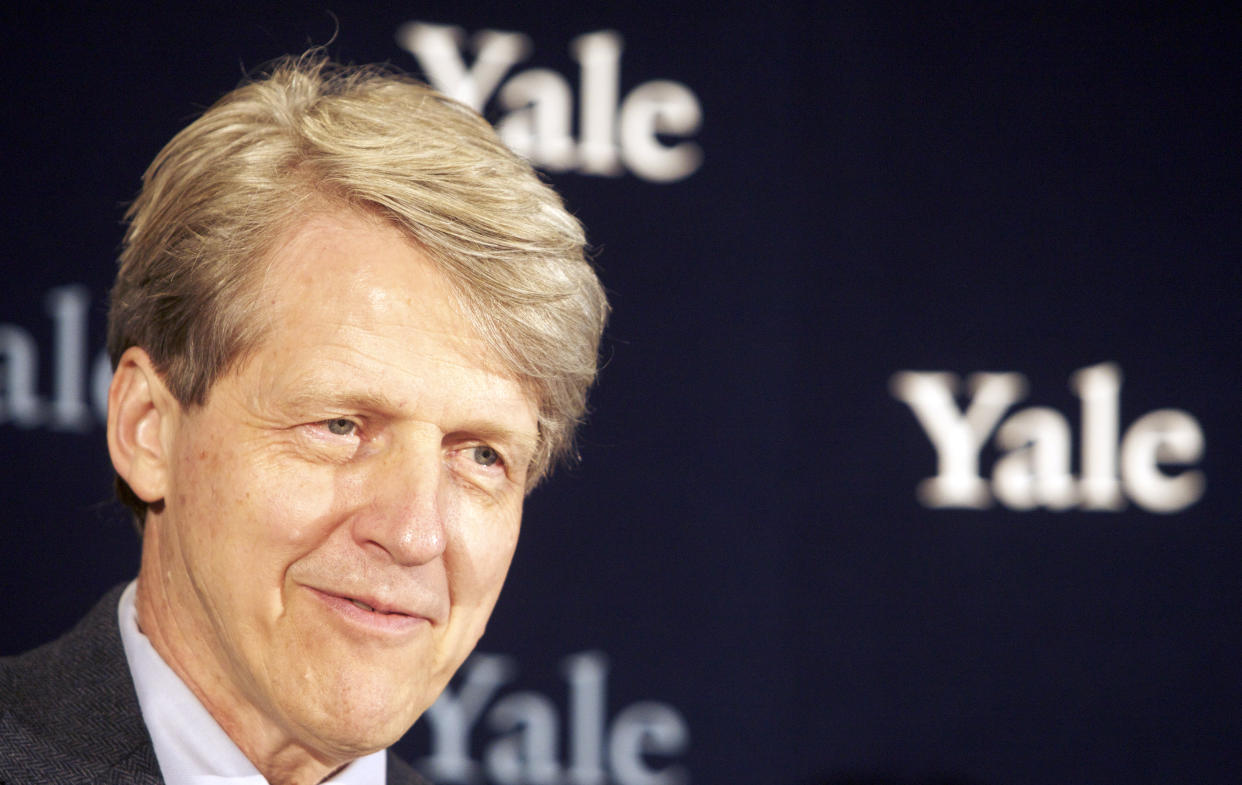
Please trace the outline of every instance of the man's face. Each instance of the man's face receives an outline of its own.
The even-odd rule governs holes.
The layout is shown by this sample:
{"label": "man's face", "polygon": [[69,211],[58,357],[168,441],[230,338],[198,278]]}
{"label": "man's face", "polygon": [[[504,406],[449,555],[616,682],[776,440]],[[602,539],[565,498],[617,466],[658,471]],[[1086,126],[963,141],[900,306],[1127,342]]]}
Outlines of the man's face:
{"label": "man's face", "polygon": [[205,405],[178,411],[169,427],[170,463],[163,509],[149,515],[140,586],[140,624],[159,627],[162,652],[217,717],[244,734],[255,722],[316,752],[349,757],[386,746],[400,736],[436,697],[474,646],[497,599],[517,541],[526,469],[537,439],[536,409],[517,381],[502,372],[456,309],[445,281],[420,250],[394,228],[366,214],[345,211],[308,218],[283,236],[262,289],[261,310],[272,326],[256,351],[215,384]]}

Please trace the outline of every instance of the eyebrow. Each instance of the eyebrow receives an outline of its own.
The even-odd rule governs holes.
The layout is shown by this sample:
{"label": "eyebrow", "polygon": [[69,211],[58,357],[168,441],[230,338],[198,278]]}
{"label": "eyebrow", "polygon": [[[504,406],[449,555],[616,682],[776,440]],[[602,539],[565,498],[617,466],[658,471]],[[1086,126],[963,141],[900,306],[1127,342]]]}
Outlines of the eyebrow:
{"label": "eyebrow", "polygon": [[325,404],[351,409],[376,412],[391,416],[398,415],[403,408],[398,401],[381,392],[375,391],[342,390],[336,387],[313,381],[306,381],[297,385],[297,391],[289,395],[285,400],[285,406],[295,410],[312,409],[321,407]]}

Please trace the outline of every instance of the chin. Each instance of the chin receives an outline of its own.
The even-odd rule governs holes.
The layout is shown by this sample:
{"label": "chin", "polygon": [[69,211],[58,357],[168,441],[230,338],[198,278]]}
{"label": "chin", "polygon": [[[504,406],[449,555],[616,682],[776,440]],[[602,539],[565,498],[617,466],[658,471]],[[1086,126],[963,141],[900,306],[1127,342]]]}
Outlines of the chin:
{"label": "chin", "polygon": [[427,707],[415,697],[390,688],[380,693],[360,694],[346,689],[337,693],[338,702],[322,707],[322,712],[307,724],[309,733],[318,740],[314,745],[322,751],[343,759],[352,759],[389,747],[405,734]]}
{"label": "chin", "polygon": [[344,711],[341,716],[333,717],[329,723],[308,729],[306,744],[328,758],[345,762],[388,748],[403,736],[417,718],[394,717],[347,716]]}

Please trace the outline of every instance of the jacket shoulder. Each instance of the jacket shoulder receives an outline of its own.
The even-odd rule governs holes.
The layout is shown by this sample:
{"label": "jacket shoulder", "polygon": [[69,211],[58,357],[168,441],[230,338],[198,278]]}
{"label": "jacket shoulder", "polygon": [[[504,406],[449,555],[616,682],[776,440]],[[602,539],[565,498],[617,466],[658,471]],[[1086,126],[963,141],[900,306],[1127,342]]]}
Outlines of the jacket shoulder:
{"label": "jacket shoulder", "polygon": [[159,783],[158,766],[141,714],[121,643],[116,612],[123,585],[109,592],[75,627],[59,639],[16,657],[0,658],[0,781],[8,785],[31,782],[84,783],[88,782]]}

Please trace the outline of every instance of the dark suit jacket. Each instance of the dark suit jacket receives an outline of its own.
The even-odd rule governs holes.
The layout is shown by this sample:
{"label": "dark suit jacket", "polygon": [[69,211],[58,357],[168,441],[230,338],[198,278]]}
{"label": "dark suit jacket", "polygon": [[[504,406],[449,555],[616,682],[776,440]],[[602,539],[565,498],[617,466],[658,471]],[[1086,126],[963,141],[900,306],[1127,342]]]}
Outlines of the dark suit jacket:
{"label": "dark suit jacket", "polygon": [[[92,785],[99,783],[118,785],[162,785],[162,779],[129,672],[118,628],[117,608],[123,585],[109,592],[79,624],[61,638],[17,657],[0,658],[0,785]],[[408,766],[389,751],[387,785],[423,785],[427,784]]]}

